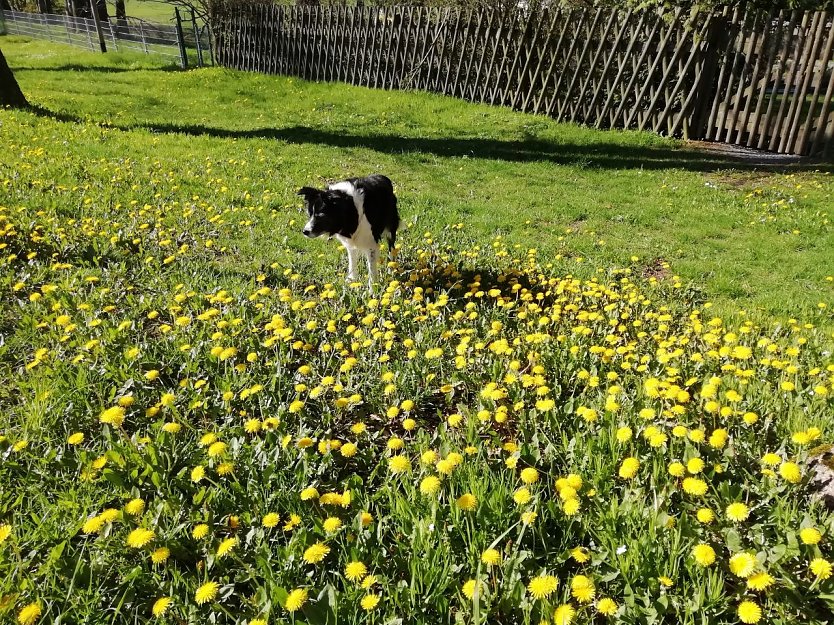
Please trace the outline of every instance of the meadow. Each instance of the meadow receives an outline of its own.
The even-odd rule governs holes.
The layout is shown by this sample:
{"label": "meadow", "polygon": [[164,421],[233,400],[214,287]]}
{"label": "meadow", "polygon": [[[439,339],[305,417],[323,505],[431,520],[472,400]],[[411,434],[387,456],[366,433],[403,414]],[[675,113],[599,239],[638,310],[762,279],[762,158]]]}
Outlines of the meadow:
{"label": "meadow", "polygon": [[[0,110],[0,377],[0,619],[20,623],[525,623],[829,623],[834,612],[834,514],[810,494],[808,460],[832,441],[832,183],[828,165],[752,166],[648,134],[596,131],[421,93],[395,93],[211,69],[180,72],[148,57],[92,54],[21,38],[1,37],[0,44],[34,110]],[[298,187],[375,171],[394,179],[403,220],[398,253],[371,294],[364,283],[345,283],[346,257],[336,242],[303,240]]]}

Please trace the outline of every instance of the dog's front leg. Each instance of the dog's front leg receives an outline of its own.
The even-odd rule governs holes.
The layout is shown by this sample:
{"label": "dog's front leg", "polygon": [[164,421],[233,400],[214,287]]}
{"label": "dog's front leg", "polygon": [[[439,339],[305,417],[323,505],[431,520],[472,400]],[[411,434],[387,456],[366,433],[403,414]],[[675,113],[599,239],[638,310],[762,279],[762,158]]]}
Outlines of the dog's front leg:
{"label": "dog's front leg", "polygon": [[347,246],[348,261],[349,263],[347,280],[352,282],[358,280],[357,259],[358,253],[356,249]]}
{"label": "dog's front leg", "polygon": [[372,288],[378,272],[378,264],[379,248],[372,248],[366,251],[366,255],[368,267],[368,279],[369,289]]}

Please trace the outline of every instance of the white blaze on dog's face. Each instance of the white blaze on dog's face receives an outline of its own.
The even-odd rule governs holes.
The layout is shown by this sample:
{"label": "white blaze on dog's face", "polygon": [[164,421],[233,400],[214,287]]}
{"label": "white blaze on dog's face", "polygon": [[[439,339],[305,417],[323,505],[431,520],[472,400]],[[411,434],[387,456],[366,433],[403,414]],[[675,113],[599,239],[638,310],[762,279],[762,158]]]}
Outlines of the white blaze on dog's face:
{"label": "white blaze on dog's face", "polygon": [[356,228],[357,216],[352,197],[340,189],[319,190],[304,186],[297,194],[304,196],[308,219],[302,230],[303,234],[309,238],[315,238],[323,236],[333,236],[339,234],[351,234]]}

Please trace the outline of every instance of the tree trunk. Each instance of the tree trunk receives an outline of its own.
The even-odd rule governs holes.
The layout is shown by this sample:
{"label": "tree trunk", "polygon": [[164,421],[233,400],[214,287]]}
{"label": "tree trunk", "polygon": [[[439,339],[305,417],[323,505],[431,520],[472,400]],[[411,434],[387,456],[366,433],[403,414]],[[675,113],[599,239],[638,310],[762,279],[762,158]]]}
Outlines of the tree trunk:
{"label": "tree trunk", "polygon": [[1,49],[0,51],[0,106],[9,106],[15,108],[27,108],[29,105],[4,57]]}

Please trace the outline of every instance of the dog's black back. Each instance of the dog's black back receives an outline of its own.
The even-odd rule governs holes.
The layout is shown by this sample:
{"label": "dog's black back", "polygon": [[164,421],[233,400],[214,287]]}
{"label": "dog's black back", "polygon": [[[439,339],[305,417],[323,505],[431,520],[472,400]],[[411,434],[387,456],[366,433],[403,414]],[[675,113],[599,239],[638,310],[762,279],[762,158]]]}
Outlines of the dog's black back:
{"label": "dog's black back", "polygon": [[397,206],[397,199],[394,193],[392,182],[388,177],[380,174],[374,174],[364,178],[353,178],[348,180],[357,191],[361,191],[364,195],[364,210],[372,231],[375,241],[380,242],[383,232],[388,232],[388,244],[393,247],[400,221]]}

